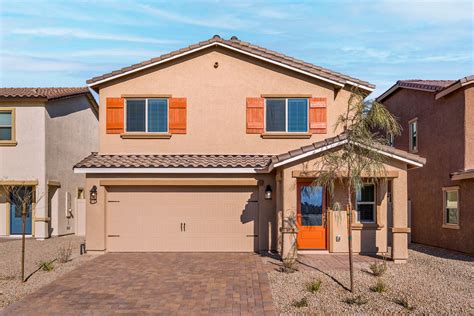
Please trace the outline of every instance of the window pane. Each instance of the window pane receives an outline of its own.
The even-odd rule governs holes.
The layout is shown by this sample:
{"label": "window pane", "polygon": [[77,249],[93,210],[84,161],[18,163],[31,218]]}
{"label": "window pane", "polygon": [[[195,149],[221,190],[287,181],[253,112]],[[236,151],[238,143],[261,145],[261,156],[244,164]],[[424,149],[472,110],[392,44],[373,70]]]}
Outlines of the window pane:
{"label": "window pane", "polygon": [[12,128],[10,127],[0,127],[0,140],[12,140]]}
{"label": "window pane", "polygon": [[285,130],[285,116],[286,100],[278,100],[266,99],[266,130],[271,132],[275,131],[279,131],[284,132]]}
{"label": "window pane", "polygon": [[448,207],[447,212],[447,223],[450,224],[458,224],[458,209],[449,209]]}
{"label": "window pane", "polygon": [[307,99],[288,99],[288,132],[306,132],[308,128],[308,112]]}
{"label": "window pane", "polygon": [[357,202],[374,202],[374,185],[364,185],[357,193]]}
{"label": "window pane", "polygon": [[364,204],[360,205],[361,204],[357,205],[357,218],[359,222],[374,222],[374,205],[372,204]]}
{"label": "window pane", "polygon": [[323,188],[319,186],[302,186],[300,194],[301,222],[301,226],[321,226],[322,224]]}
{"label": "window pane", "polygon": [[168,127],[167,108],[167,100],[163,99],[148,99],[148,132],[167,132]]}
{"label": "window pane", "polygon": [[12,124],[12,113],[10,112],[0,112],[0,126],[11,126]]}
{"label": "window pane", "polygon": [[126,121],[127,131],[132,132],[145,132],[145,100],[128,100],[126,105],[127,109],[127,119]]}
{"label": "window pane", "polygon": [[412,149],[416,149],[417,147],[417,122],[413,122],[412,124],[411,122],[411,139]]}
{"label": "window pane", "polygon": [[446,194],[446,222],[449,224],[458,224],[458,192],[456,191],[447,191]]}

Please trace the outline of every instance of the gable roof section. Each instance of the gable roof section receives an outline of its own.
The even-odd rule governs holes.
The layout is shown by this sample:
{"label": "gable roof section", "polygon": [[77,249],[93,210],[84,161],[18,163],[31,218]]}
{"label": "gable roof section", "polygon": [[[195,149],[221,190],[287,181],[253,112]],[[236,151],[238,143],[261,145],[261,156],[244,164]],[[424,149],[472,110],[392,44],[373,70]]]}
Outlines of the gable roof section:
{"label": "gable roof section", "polygon": [[474,75],[470,75],[460,79],[454,82],[450,85],[444,89],[438,92],[435,97],[437,99],[441,98],[453,92],[462,87],[466,86],[466,85],[474,83]]}
{"label": "gable roof section", "polygon": [[0,97],[5,98],[44,98],[48,100],[52,100],[61,98],[74,96],[83,94],[90,93],[88,87],[55,87],[51,88],[0,88]]}
{"label": "gable roof section", "polygon": [[399,80],[391,87],[376,99],[379,102],[383,102],[387,97],[391,95],[399,89],[403,88],[408,89],[424,91],[431,92],[435,93],[442,90],[455,82],[455,80],[430,80],[413,79],[409,80]]}
{"label": "gable roof section", "polygon": [[247,42],[240,41],[237,37],[233,36],[230,40],[226,40],[217,35],[210,39],[160,56],[140,63],[136,64],[87,80],[87,84],[92,87],[111,80],[158,65],[165,62],[211,47],[216,46],[222,47],[245,54],[264,61],[281,66],[330,83],[340,87],[347,85],[355,86],[369,92],[373,91],[376,86],[365,81],[352,77],[297,59],[279,53]]}
{"label": "gable roof section", "polygon": [[[289,163],[302,160],[329,150],[334,149],[348,142],[346,135],[340,133],[340,135],[317,142],[313,143],[310,145],[301,147],[295,150],[290,151],[273,157],[268,169],[270,171],[275,168],[285,165]],[[426,159],[416,155],[388,146],[380,146],[380,148],[371,148],[386,156],[406,163],[414,167],[421,167],[426,163]]]}

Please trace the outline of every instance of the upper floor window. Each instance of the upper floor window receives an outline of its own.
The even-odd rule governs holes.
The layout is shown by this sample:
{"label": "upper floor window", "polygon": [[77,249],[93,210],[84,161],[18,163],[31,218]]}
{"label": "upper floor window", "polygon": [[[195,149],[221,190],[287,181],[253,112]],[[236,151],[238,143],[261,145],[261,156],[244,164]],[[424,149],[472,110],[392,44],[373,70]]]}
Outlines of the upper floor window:
{"label": "upper floor window", "polygon": [[0,109],[0,144],[12,144],[15,140],[15,110],[13,109]]}
{"label": "upper floor window", "polygon": [[284,99],[277,98],[279,99],[266,99],[265,106],[265,132],[308,132],[308,99],[282,98]]}
{"label": "upper floor window", "polygon": [[417,119],[414,119],[409,122],[409,150],[412,152],[417,152],[418,150],[418,136]]}
{"label": "upper floor window", "polygon": [[375,199],[376,195],[375,194],[375,184],[365,184],[357,191],[356,196],[356,201],[357,221],[361,223],[374,223],[375,221],[376,200]]}
{"label": "upper floor window", "polygon": [[456,187],[452,187],[443,189],[444,199],[444,223],[445,227],[458,227],[459,223],[459,189]]}
{"label": "upper floor window", "polygon": [[168,99],[126,99],[126,121],[125,132],[158,133],[168,133]]}

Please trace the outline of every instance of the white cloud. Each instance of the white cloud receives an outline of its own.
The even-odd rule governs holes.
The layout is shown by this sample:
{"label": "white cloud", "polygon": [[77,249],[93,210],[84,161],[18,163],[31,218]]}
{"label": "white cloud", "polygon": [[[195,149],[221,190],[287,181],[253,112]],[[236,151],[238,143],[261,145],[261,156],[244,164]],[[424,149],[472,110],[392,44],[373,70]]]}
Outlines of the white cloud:
{"label": "white cloud", "polygon": [[141,8],[143,13],[149,14],[163,18],[172,21],[184,24],[221,29],[236,29],[247,28],[251,25],[251,21],[246,21],[235,17],[231,15],[223,15],[208,17],[204,17],[198,18],[175,13],[154,7],[149,5],[141,4],[137,6]]}
{"label": "white cloud", "polygon": [[180,41],[164,39],[159,39],[147,37],[143,37],[130,35],[122,35],[102,33],[87,31],[79,29],[65,28],[58,28],[47,27],[43,28],[28,28],[22,29],[18,28],[7,32],[14,34],[27,35],[42,36],[65,37],[72,37],[82,39],[108,40],[113,41],[119,41],[143,43],[162,44],[173,44],[180,43]]}

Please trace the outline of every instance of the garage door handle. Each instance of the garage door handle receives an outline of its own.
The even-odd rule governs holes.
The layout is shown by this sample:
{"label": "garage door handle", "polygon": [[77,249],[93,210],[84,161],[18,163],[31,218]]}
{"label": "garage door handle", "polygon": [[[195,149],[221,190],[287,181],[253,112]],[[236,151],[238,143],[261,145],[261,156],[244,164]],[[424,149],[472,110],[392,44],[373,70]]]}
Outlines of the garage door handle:
{"label": "garage door handle", "polygon": [[186,223],[183,223],[184,233],[186,230]]}
{"label": "garage door handle", "polygon": [[120,235],[108,235],[108,237],[120,237]]}

